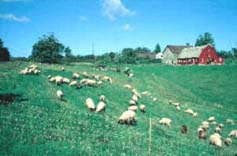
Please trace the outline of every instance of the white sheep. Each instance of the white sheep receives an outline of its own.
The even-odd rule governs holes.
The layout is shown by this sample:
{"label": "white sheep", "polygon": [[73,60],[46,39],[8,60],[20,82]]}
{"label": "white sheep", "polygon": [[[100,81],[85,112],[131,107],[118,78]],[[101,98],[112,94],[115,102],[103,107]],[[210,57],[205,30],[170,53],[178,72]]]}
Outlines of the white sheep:
{"label": "white sheep", "polygon": [[220,127],[216,127],[215,130],[215,132],[220,134],[221,132],[221,128]]}
{"label": "white sheep", "polygon": [[120,117],[119,116],[118,123],[123,124],[130,124],[128,125],[132,124],[136,124],[136,113],[134,111],[129,110],[125,111],[124,111]]}
{"label": "white sheep", "polygon": [[128,109],[129,110],[136,112],[138,109],[139,108],[135,105],[131,105],[133,106],[129,106]]}
{"label": "white sheep", "polygon": [[105,113],[106,104],[102,101],[100,101],[96,108],[96,111],[94,112],[100,112],[104,111]]}
{"label": "white sheep", "polygon": [[194,113],[192,109],[189,109],[185,110],[185,112],[191,115],[193,115],[193,113]]}
{"label": "white sheep", "polygon": [[157,98],[154,97],[153,100],[154,102],[157,101]]}
{"label": "white sheep", "polygon": [[65,68],[63,67],[60,68],[62,69],[60,70],[65,71]]}
{"label": "white sheep", "polygon": [[148,91],[144,91],[140,94],[147,96],[151,96],[151,93]]}
{"label": "white sheep", "polygon": [[143,104],[141,104],[140,107],[140,111],[144,113],[145,113],[146,106]]}
{"label": "white sheep", "polygon": [[198,113],[196,112],[194,112],[193,115],[193,117],[198,117]]}
{"label": "white sheep", "polygon": [[104,81],[108,81],[108,82],[112,83],[112,78],[107,76],[104,76],[103,79]]}
{"label": "white sheep", "polygon": [[138,97],[140,99],[141,98],[141,94],[134,88],[133,90],[132,88],[132,93]]}
{"label": "white sheep", "polygon": [[133,95],[132,98],[133,101],[138,102],[138,97],[135,95]]}
{"label": "white sheep", "polygon": [[100,79],[97,83],[98,86],[101,86],[103,83]]}
{"label": "white sheep", "polygon": [[212,134],[209,138],[210,144],[214,145],[220,148],[222,147],[222,142],[220,134],[216,133]]}
{"label": "white sheep", "polygon": [[78,79],[80,77],[78,73],[73,73],[72,78],[74,79]]}
{"label": "white sheep", "polygon": [[129,103],[131,105],[137,105],[137,104],[134,100],[130,100]]}
{"label": "white sheep", "polygon": [[100,78],[100,75],[94,74],[93,73],[92,77],[97,80],[101,79]]}
{"label": "white sheep", "polygon": [[226,123],[231,124],[229,125],[234,125],[234,121],[233,120],[228,118],[227,120],[226,118]]}
{"label": "white sheep", "polygon": [[103,95],[100,96],[100,101],[106,102],[105,101],[106,97]]}
{"label": "white sheep", "polygon": [[123,87],[128,89],[132,89],[133,87],[130,85],[129,84],[125,84]]}
{"label": "white sheep", "polygon": [[69,84],[70,82],[71,81],[67,78],[63,78],[63,83]]}
{"label": "white sheep", "polygon": [[172,103],[174,106],[180,106],[180,103],[178,102]]}
{"label": "white sheep", "polygon": [[87,108],[91,111],[94,111],[96,109],[95,106],[95,105],[92,99],[91,98],[87,98],[86,100],[86,104]]}
{"label": "white sheep", "polygon": [[226,138],[224,142],[227,146],[229,146],[233,143],[232,142],[231,138]]}
{"label": "white sheep", "polygon": [[96,80],[87,79],[85,83],[85,85],[92,86],[97,86],[97,84]]}
{"label": "white sheep", "polygon": [[219,128],[223,129],[224,128],[224,124],[220,123],[218,126]]}
{"label": "white sheep", "polygon": [[237,137],[237,130],[233,130],[229,133],[229,137]]}
{"label": "white sheep", "polygon": [[170,127],[171,125],[172,120],[168,118],[163,118],[159,120],[159,123],[167,126]]}
{"label": "white sheep", "polygon": [[208,118],[209,123],[210,122],[214,122],[215,121],[215,117],[213,116],[212,116]]}
{"label": "white sheep", "polygon": [[88,76],[90,75],[86,72],[83,72],[82,75],[86,78],[90,77]]}
{"label": "white sheep", "polygon": [[88,79],[83,78],[83,79],[80,80],[80,84],[85,84],[85,83]]}
{"label": "white sheep", "polygon": [[47,77],[48,79],[52,79],[50,78],[53,76],[49,75]]}
{"label": "white sheep", "polygon": [[56,95],[57,93],[57,96],[61,101],[64,95],[62,91],[61,90],[57,90]]}
{"label": "white sheep", "polygon": [[179,105],[175,106],[176,108],[176,110],[180,111],[181,109]]}
{"label": "white sheep", "polygon": [[204,129],[201,127],[200,126],[197,130],[198,138],[201,139],[206,139],[207,137],[207,133],[206,129]]}
{"label": "white sheep", "polygon": [[63,82],[63,77],[59,76],[56,76],[55,79],[56,84],[59,85]]}
{"label": "white sheep", "polygon": [[206,130],[209,129],[209,123],[207,121],[203,121],[201,125],[202,128]]}
{"label": "white sheep", "polygon": [[77,85],[77,81],[71,81],[69,84],[69,86],[76,86]]}

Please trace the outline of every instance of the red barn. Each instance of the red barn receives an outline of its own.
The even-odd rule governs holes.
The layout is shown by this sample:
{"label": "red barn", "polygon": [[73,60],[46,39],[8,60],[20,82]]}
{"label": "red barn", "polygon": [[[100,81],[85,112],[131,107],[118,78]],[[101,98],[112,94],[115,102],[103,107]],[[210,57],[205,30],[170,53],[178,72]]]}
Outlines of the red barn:
{"label": "red barn", "polygon": [[180,54],[179,53],[178,60],[178,64],[222,64],[224,63],[224,59],[218,56],[214,48],[210,45],[204,45],[206,46],[202,46],[192,47],[184,48]]}

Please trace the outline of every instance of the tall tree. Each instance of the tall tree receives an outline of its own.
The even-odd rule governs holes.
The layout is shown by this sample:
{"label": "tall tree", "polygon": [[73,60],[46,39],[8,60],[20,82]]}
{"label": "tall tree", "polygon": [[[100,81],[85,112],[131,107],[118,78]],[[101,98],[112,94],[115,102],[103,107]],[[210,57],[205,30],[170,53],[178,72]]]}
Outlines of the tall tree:
{"label": "tall tree", "polygon": [[33,45],[32,53],[31,58],[36,61],[40,62],[51,63],[55,63],[59,62],[62,57],[62,53],[64,52],[64,46],[63,44],[59,42],[57,38],[55,38],[53,34],[49,34],[51,35],[45,35],[41,38],[40,38],[38,42]]}
{"label": "tall tree", "polygon": [[200,46],[210,44],[214,47],[215,46],[214,39],[210,33],[209,32],[205,32],[203,35],[199,35],[199,36],[196,40],[195,46]]}
{"label": "tall tree", "polygon": [[159,43],[157,43],[155,47],[154,53],[158,53],[162,51],[161,50]]}
{"label": "tall tree", "polygon": [[65,53],[65,57],[69,58],[72,57],[72,53],[70,47],[66,47],[64,51]]}
{"label": "tall tree", "polygon": [[0,61],[9,61],[10,59],[10,53],[8,49],[9,48],[4,47],[4,45],[2,39],[0,39]]}

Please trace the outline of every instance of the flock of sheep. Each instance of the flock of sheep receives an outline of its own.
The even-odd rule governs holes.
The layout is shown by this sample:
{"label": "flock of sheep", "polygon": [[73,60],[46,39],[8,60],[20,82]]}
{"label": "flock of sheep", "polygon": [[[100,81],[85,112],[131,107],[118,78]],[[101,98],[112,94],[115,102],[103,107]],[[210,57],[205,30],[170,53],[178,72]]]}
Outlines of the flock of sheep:
{"label": "flock of sheep", "polygon": [[[63,84],[63,83],[73,87],[74,85],[78,90],[85,86],[95,87],[99,87],[105,82],[113,83],[112,78],[108,76],[103,76],[96,74],[88,74],[87,72],[83,72],[82,75],[83,78],[79,81],[80,75],[77,73],[73,73],[71,79],[61,76],[54,76],[48,75],[48,81],[55,84],[59,85]],[[142,113],[146,113],[146,105],[142,104],[139,105],[139,101],[142,96],[150,96],[155,102],[158,98],[153,97],[149,91],[145,91],[141,93],[138,92],[137,89],[126,83],[123,87],[128,89],[131,91],[132,95],[127,107],[118,119],[117,123],[121,124],[134,125],[137,123],[137,112],[139,109]],[[214,116],[209,117],[207,121],[203,121],[197,130],[197,135],[199,139],[207,139],[209,129],[210,125],[217,125],[212,135],[209,136],[209,143],[214,145],[220,148],[222,147],[222,139],[221,132],[225,125],[222,123],[217,124],[216,120]],[[96,106],[92,98],[88,97],[85,101],[85,104],[88,110],[95,112],[105,112],[106,108],[106,98],[103,94],[99,97],[100,101]],[[26,68],[20,71],[20,74],[39,74],[40,72],[38,66],[33,64]],[[232,141],[231,137],[237,138],[237,130],[232,130],[229,134],[227,138],[224,139],[224,143],[228,146],[232,145]],[[164,117],[157,122],[170,128],[172,121],[170,118]],[[169,100],[168,104],[175,107],[177,111],[181,111],[180,103]],[[184,112],[194,117],[198,117],[198,113],[189,108],[189,109],[184,110]],[[63,101],[64,94],[61,90],[57,90],[56,94],[59,99]],[[127,67],[123,72],[129,77],[133,77],[135,74],[128,72],[131,70]],[[181,133],[187,133],[188,127],[185,125],[181,125]],[[234,121],[231,119],[226,119],[226,123],[230,125],[235,125]],[[113,68],[111,69],[117,72],[121,69]],[[63,71],[66,69],[62,66],[61,70]],[[100,67],[99,70],[104,70],[104,68]]]}

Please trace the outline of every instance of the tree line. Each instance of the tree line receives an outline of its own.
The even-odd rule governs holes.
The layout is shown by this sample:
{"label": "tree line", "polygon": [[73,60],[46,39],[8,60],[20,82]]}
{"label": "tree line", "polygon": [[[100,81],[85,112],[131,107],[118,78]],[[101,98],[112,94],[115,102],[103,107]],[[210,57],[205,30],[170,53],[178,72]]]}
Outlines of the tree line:
{"label": "tree line", "polygon": [[[83,55],[85,56],[78,55],[76,56],[72,54],[72,50],[67,46],[63,45],[52,33],[48,35],[43,35],[33,46],[31,55],[27,58],[22,57],[16,59],[27,61],[25,60],[30,60],[38,62],[47,63],[58,63],[82,62],[86,61],[90,62],[109,63],[143,63],[160,62],[160,60],[155,58],[155,54],[161,52],[161,48],[158,42],[153,51],[146,47],[129,48],[125,48],[120,52],[108,52],[98,56],[92,55]],[[199,46],[203,45],[210,44],[215,47],[214,39],[210,33],[207,32],[199,36],[196,40],[195,46]],[[3,46],[3,42],[0,38],[0,61],[10,61],[10,53],[7,48]],[[232,50],[228,51],[221,50],[217,51],[219,55],[224,58],[237,58],[237,48],[233,48]],[[187,45],[191,45],[188,42]]]}

